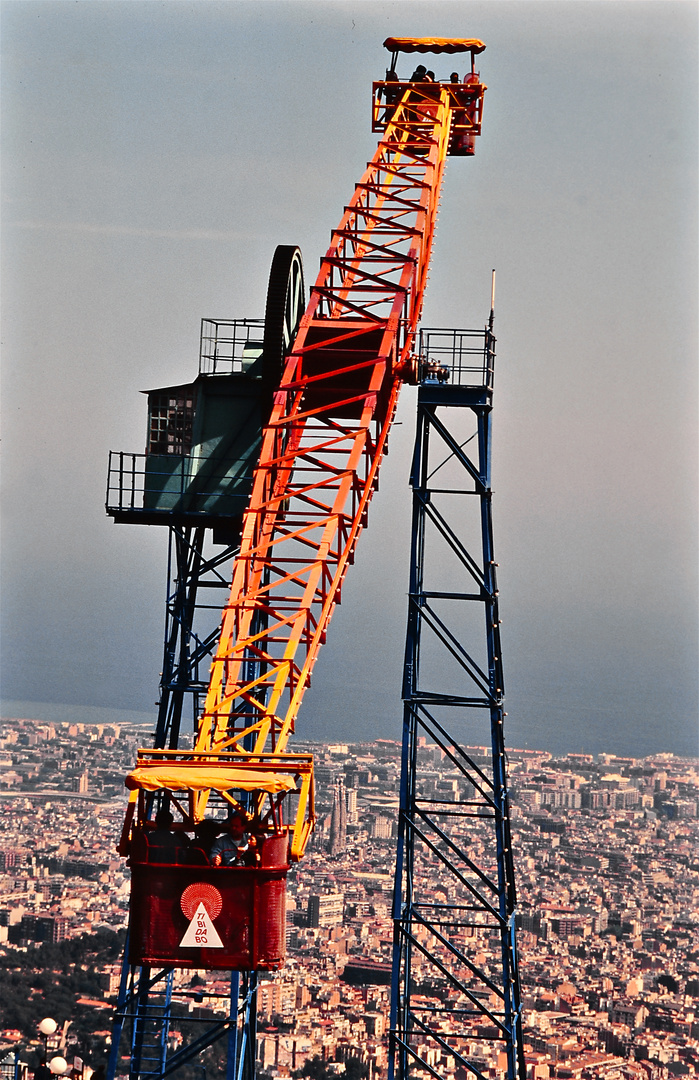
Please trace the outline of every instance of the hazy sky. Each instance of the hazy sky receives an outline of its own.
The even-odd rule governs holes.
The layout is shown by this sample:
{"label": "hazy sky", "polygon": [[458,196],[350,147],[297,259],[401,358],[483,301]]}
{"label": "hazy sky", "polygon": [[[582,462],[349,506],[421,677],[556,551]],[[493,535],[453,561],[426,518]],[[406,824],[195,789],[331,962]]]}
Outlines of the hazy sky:
{"label": "hazy sky", "polygon": [[[488,312],[491,267],[497,267],[497,368],[494,425],[494,521],[501,596],[509,744],[636,753],[697,753],[697,227],[697,5],[692,2],[299,2],[19,2],[2,4],[3,508],[2,642],[4,715],[99,717],[153,714],[161,662],[166,530],[113,524],[103,512],[108,450],[143,451],[146,388],[191,380],[197,371],[199,319],[261,316],[270,260],[277,243],[300,244],[310,280],[376,143],[370,131],[370,83],[386,69],[386,35],[476,36],[488,43],[479,65],[487,88],[483,135],[474,158],[449,161],[423,323],[482,326]],[[379,493],[298,725],[301,734],[314,740],[397,735],[408,573],[409,493],[407,482],[414,418],[414,392],[407,388]]]}

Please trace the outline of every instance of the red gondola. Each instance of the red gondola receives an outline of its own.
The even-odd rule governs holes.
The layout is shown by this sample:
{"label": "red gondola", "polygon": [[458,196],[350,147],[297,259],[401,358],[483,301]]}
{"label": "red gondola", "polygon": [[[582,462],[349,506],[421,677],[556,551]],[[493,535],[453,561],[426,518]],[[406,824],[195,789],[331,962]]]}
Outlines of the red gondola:
{"label": "red gondola", "polygon": [[[311,755],[242,755],[231,753],[186,755],[167,751],[141,751],[137,767],[125,780],[132,793],[119,851],[128,855],[132,875],[129,962],[138,965],[234,970],[277,970],[285,960],[286,877],[291,863],[301,856],[314,822],[313,804],[312,759]],[[224,829],[227,821],[221,814],[226,807],[236,815],[243,815],[251,841],[248,853],[240,865],[214,866],[193,835],[205,821],[215,833]],[[154,846],[151,838],[157,835],[153,812],[156,792],[162,807],[166,802],[179,816],[167,834],[171,842],[166,848]],[[299,796],[295,820],[288,822],[287,807],[289,795]]]}

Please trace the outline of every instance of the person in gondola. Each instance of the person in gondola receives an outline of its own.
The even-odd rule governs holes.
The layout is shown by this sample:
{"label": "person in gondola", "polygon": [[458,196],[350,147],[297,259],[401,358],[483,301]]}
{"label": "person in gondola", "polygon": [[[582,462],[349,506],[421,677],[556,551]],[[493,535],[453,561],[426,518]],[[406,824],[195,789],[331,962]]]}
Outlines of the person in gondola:
{"label": "person in gondola", "polygon": [[[384,86],[382,93],[387,106],[380,121],[386,124],[390,122],[392,118],[397,104],[400,99],[400,90],[398,86]],[[386,74],[386,83],[399,83],[399,78],[395,69],[390,69]]]}
{"label": "person in gondola", "polygon": [[148,862],[177,863],[180,859],[187,846],[186,838],[172,830],[173,814],[165,807],[161,807],[156,814],[155,821],[156,829],[145,834],[147,844]]}
{"label": "person in gondola", "polygon": [[224,831],[211,845],[210,858],[212,866],[228,866],[243,865],[245,856],[249,849],[249,842],[246,836],[246,822],[242,814],[236,813],[229,818]]}
{"label": "person in gondola", "polygon": [[220,831],[219,823],[211,819],[204,819],[195,826],[194,835],[190,845],[188,862],[200,865],[207,865],[210,861],[211,849]]}
{"label": "person in gondola", "polygon": [[[423,83],[427,81],[427,70],[424,65],[419,64],[414,71],[410,78],[410,83]],[[410,124],[414,124],[418,119],[417,111],[412,110],[406,110],[406,119]],[[412,95],[413,100],[422,101],[422,95],[419,91]]]}

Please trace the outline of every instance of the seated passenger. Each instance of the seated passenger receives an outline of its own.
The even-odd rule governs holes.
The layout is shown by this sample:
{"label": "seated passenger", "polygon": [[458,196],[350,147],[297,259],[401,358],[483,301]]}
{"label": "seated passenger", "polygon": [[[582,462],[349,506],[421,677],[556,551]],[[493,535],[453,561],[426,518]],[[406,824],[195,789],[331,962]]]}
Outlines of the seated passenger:
{"label": "seated passenger", "polygon": [[196,825],[194,831],[194,837],[190,844],[188,862],[200,865],[207,865],[210,861],[211,848],[219,833],[219,823],[210,819],[206,819]]}
{"label": "seated passenger", "polygon": [[157,812],[155,820],[156,829],[145,834],[148,853],[148,862],[176,863],[187,846],[186,838],[172,831],[173,815],[167,808],[162,808]]}
{"label": "seated passenger", "polygon": [[210,854],[212,866],[228,866],[253,865],[257,862],[256,841],[254,837],[246,838],[246,818],[240,813],[235,813],[227,820],[226,831],[213,842]]}

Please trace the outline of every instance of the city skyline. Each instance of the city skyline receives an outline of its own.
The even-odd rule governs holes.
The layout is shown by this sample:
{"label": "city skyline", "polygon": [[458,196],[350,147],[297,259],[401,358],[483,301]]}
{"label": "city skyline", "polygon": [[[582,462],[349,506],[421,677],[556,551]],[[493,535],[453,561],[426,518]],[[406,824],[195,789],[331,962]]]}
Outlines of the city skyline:
{"label": "city skyline", "polygon": [[[697,949],[699,758],[687,763],[661,755],[643,760],[573,754],[555,761],[545,750],[510,754],[510,786],[518,887],[517,921],[527,1062],[540,1080],[558,1075],[656,1080],[699,1072],[699,956]],[[102,1064],[120,975],[119,955],[128,914],[129,881],[126,866],[115,855],[125,800],[122,778],[132,762],[139,733],[133,726],[41,725],[12,720],[0,734],[0,987],[13,989],[0,995],[0,1054],[17,1051],[34,1068],[41,1050],[33,987],[43,987],[42,1006],[63,1028],[67,1058],[79,1053],[91,1070]],[[317,746],[318,816],[316,837],[303,863],[289,874],[286,924],[287,958],[282,970],[261,973],[258,995],[258,1069],[270,1077],[285,1078],[317,1054],[327,1062],[357,1057],[379,1078],[386,1075],[390,968],[392,944],[391,902],[397,826],[397,798],[387,797],[399,774],[400,744],[372,739],[357,753],[342,743]],[[193,1035],[187,1017],[204,1002],[214,1016],[227,1009],[228,973],[176,969],[173,984],[172,1048]],[[422,740],[417,749],[417,769],[430,797],[456,807],[472,797],[464,778],[437,744]],[[487,930],[469,921],[444,928],[453,943],[480,964],[495,961],[498,951]],[[462,1030],[460,983],[436,983],[418,950],[414,971],[423,995],[447,995],[455,1019],[444,1018],[449,1032]],[[486,1076],[505,1076],[493,1030],[486,1026],[469,1050]],[[450,894],[444,863],[430,859],[422,865],[438,902]],[[460,827],[476,857],[483,841],[485,822],[463,819]],[[340,790],[346,802],[345,837],[333,852]],[[452,1063],[442,1057],[439,1074],[457,1080]],[[472,747],[473,760],[483,766],[488,749]]]}

